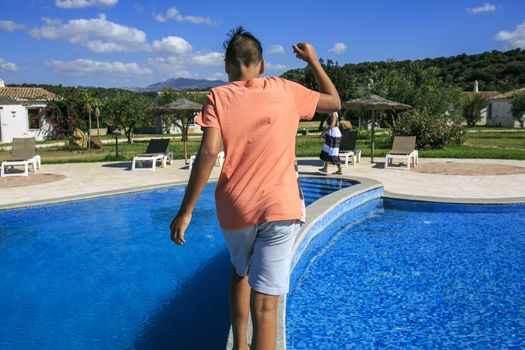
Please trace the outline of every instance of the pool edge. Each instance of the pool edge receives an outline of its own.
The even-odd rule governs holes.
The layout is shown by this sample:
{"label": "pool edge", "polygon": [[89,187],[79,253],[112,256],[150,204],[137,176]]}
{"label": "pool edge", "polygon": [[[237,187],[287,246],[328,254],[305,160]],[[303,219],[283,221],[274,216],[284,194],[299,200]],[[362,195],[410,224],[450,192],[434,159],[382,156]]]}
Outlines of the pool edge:
{"label": "pool edge", "polygon": [[525,197],[512,197],[490,198],[480,198],[458,197],[444,197],[430,196],[412,195],[396,193],[385,190],[383,196],[384,198],[400,200],[405,200],[427,202],[435,203],[456,204],[481,205],[497,205],[520,204],[525,204]]}
{"label": "pool edge", "polygon": [[[301,243],[308,237],[308,243],[317,235],[307,236],[316,225],[322,224],[322,219],[326,217],[338,207],[353,199],[370,192],[377,190],[377,194],[373,197],[365,199],[354,207],[358,206],[376,198],[381,198],[383,194],[383,185],[378,181],[366,178],[349,176],[330,176],[308,175],[299,173],[301,178],[309,178],[340,179],[356,182],[356,184],[329,194],[315,201],[306,208],[306,222],[301,228],[297,236],[292,252],[294,257]],[[276,350],[286,350],[286,294],[279,299],[277,314],[277,331]],[[233,341],[232,330],[230,326],[226,347],[226,349],[233,349]],[[251,321],[249,319],[247,332],[249,343],[251,340],[252,328]],[[293,258],[292,265],[294,266]]]}

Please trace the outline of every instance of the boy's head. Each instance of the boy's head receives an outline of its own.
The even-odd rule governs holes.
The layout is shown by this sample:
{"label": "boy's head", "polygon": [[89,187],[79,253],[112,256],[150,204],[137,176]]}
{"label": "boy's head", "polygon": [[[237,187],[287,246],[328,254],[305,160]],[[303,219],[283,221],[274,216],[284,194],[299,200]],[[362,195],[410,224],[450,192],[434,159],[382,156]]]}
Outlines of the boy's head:
{"label": "boy's head", "polygon": [[247,31],[240,25],[239,27],[232,29],[228,35],[228,38],[223,45],[226,51],[225,54],[225,70],[231,80],[237,80],[245,78],[252,78],[254,74],[258,76],[263,73],[264,67],[262,56],[262,47],[260,41]]}

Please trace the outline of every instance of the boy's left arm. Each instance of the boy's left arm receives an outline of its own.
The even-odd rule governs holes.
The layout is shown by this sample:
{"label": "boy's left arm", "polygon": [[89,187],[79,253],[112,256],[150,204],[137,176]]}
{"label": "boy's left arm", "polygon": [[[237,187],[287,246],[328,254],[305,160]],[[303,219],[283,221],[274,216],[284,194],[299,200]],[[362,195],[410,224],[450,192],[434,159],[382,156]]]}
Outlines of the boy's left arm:
{"label": "boy's left arm", "polygon": [[203,137],[200,148],[194,163],[186,191],[180,208],[177,214],[172,221],[170,226],[171,238],[177,245],[181,245],[185,243],[184,234],[191,220],[192,212],[199,197],[208,180],[221,148],[222,142],[221,132],[218,128],[209,127],[204,129]]}

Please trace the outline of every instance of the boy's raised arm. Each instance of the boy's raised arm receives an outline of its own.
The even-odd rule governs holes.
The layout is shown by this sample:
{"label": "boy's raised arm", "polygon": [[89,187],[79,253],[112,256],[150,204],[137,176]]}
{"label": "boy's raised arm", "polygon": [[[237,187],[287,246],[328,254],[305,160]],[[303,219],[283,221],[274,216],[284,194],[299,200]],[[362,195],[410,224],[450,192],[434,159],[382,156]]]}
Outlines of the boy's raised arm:
{"label": "boy's raised arm", "polygon": [[330,79],[317,59],[317,55],[312,45],[307,43],[299,43],[293,46],[293,50],[298,58],[308,63],[311,68],[320,92],[320,98],[316,110],[319,112],[331,112],[339,110],[341,107],[341,103],[339,95],[335,86]]}

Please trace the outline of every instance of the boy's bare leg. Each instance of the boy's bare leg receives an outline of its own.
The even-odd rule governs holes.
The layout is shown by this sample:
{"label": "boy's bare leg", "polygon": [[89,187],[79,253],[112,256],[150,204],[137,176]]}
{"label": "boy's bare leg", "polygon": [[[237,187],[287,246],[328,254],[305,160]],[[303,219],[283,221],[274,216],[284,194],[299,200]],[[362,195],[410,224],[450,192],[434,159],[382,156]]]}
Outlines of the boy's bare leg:
{"label": "boy's bare leg", "polygon": [[279,296],[265,294],[252,290],[251,295],[250,304],[253,328],[252,345],[251,349],[262,350],[274,350],[276,346],[276,339],[277,309],[279,298]]}
{"label": "boy's bare leg", "polygon": [[232,273],[229,290],[229,297],[230,315],[231,319],[234,344],[234,350],[240,350],[249,349],[247,342],[247,330],[250,308],[250,293],[251,289],[248,283],[248,277],[246,276],[242,277],[237,274],[233,268]]}

